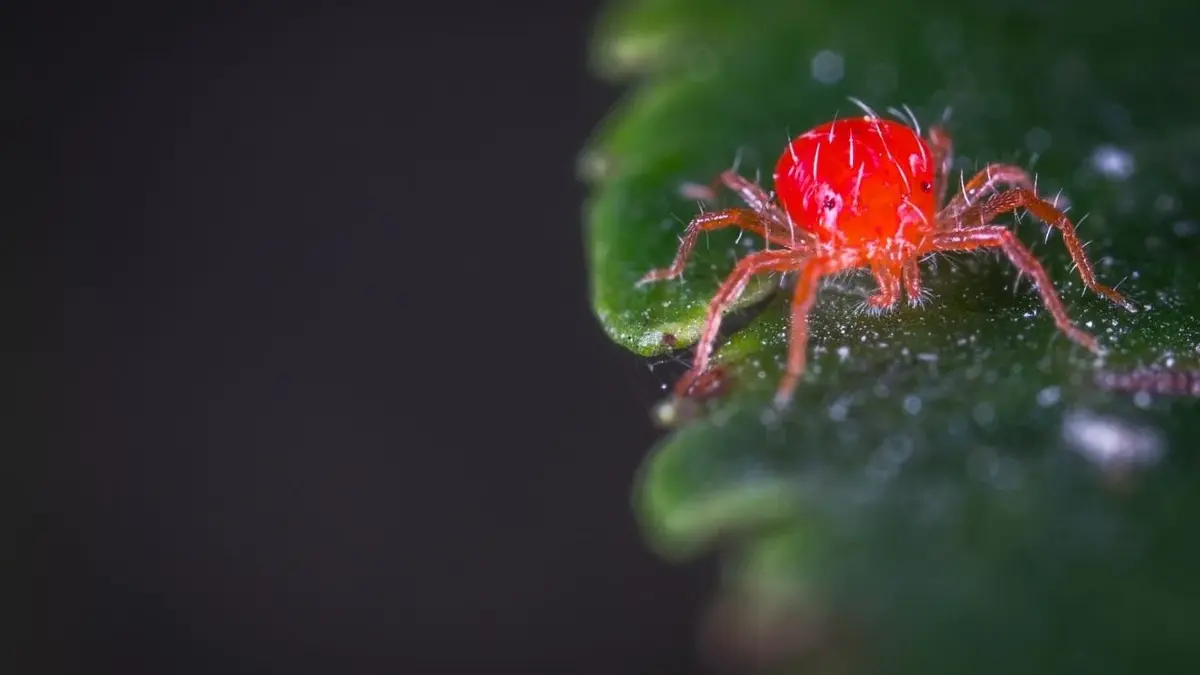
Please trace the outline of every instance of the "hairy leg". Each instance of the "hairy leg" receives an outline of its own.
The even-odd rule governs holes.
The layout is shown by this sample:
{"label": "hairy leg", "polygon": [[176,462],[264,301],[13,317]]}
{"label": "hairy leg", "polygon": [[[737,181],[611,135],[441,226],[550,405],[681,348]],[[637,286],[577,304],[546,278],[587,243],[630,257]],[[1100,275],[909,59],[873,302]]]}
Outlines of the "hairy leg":
{"label": "hairy leg", "polygon": [[1046,307],[1059,329],[1075,342],[1095,353],[1100,353],[1101,349],[1095,337],[1074,325],[1071,321],[1065,307],[1055,291],[1048,273],[1028,249],[1015,236],[1013,232],[1002,226],[987,226],[942,232],[935,235],[927,249],[933,251],[964,251],[985,248],[1000,248],[1023,275],[1029,276],[1034,282]]}
{"label": "hairy leg", "polygon": [[809,262],[799,274],[795,286],[791,314],[789,343],[786,370],[779,384],[774,400],[776,407],[783,408],[790,402],[800,378],[805,371],[809,328],[809,314],[815,302],[820,281],[823,276],[836,270],[825,260],[818,259]]}
{"label": "hairy leg", "polygon": [[988,223],[969,222],[974,219],[962,218],[963,214],[980,200],[997,192],[999,185],[1007,184],[1013,187],[1033,191],[1033,178],[1024,168],[1009,164],[988,164],[969,181],[965,183],[938,215],[938,221],[951,227],[972,226]]}
{"label": "hairy leg", "polygon": [[756,182],[743,177],[734,171],[728,170],[720,175],[719,180],[729,189],[734,192],[753,210],[760,212],[766,211],[771,208],[770,196],[766,190]]}
{"label": "hairy leg", "polygon": [[914,256],[905,261],[902,270],[902,279],[907,297],[910,305],[915,306],[920,305],[923,301],[923,291],[920,276],[920,272],[917,258]]}
{"label": "hairy leg", "polygon": [[985,225],[1000,215],[1023,207],[1035,216],[1060,232],[1076,267],[1086,287],[1093,292],[1132,312],[1137,312],[1136,307],[1115,290],[1098,282],[1092,264],[1087,257],[1073,225],[1064,212],[1026,188],[1014,188],[997,194],[985,203],[967,209],[960,217],[960,225],[975,222]]}
{"label": "hairy leg", "polygon": [[677,383],[675,390],[678,396],[685,396],[696,379],[706,371],[712,356],[723,316],[730,306],[741,294],[752,276],[759,273],[771,271],[789,272],[799,268],[805,263],[805,254],[801,252],[777,249],[753,253],[741,259],[719,288],[710,302],[704,326],[698,341],[692,367]]}
{"label": "hairy leg", "polygon": [[933,151],[935,176],[935,194],[939,207],[944,204],[949,183],[949,173],[954,161],[953,152],[953,142],[951,136],[939,126],[930,126],[928,133],[928,139]]}
{"label": "hairy leg", "polygon": [[730,190],[736,193],[752,210],[761,211],[768,208],[770,201],[769,194],[756,182],[743,177],[734,170],[725,170],[711,180],[708,184],[688,183],[683,184],[680,189],[682,197],[698,199],[711,204],[715,202],[717,190],[723,185]]}
{"label": "hairy leg", "polygon": [[785,247],[796,248],[810,237],[805,233],[796,231],[784,210],[772,202],[772,195],[757,182],[744,177],[733,170],[725,170],[707,186],[691,183],[686,184],[680,189],[683,196],[697,199],[713,205],[716,201],[716,190],[722,185],[739,196],[749,209],[757,213],[766,232],[768,241]]}
{"label": "hairy leg", "polygon": [[697,216],[691,221],[686,229],[674,260],[669,267],[656,269],[649,272],[638,281],[639,285],[661,280],[673,279],[681,274],[701,232],[716,230],[729,227],[737,227],[766,237],[765,227],[758,213],[747,209],[734,208],[721,211],[703,213]]}
{"label": "hairy leg", "polygon": [[758,183],[745,178],[733,171],[726,171],[721,174],[720,179],[728,189],[734,192],[753,210],[757,212],[768,235],[768,241],[789,248],[797,248],[811,241],[811,236],[803,231],[797,231],[784,210],[772,202],[772,195]]}
{"label": "hairy leg", "polygon": [[872,265],[872,273],[879,287],[878,291],[867,298],[866,302],[867,306],[874,310],[883,310],[893,307],[899,301],[901,290],[901,279],[892,268],[882,264]]}

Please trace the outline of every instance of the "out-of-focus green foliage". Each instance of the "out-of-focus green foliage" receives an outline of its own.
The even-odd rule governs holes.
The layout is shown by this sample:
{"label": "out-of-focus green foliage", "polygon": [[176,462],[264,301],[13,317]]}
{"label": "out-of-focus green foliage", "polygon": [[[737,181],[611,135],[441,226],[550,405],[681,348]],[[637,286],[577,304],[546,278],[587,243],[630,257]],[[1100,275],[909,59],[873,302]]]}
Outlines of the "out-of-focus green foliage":
{"label": "out-of-focus green foliage", "polygon": [[[706,182],[740,156],[743,175],[760,171],[765,184],[786,138],[835,116],[856,114],[849,95],[880,109],[907,104],[926,122],[942,118],[955,137],[958,169],[969,173],[989,161],[1013,161],[1035,170],[1041,191],[1067,200],[1101,277],[1126,293],[1143,310],[1132,315],[1084,292],[1060,240],[1028,216],[1016,230],[1045,262],[1077,322],[1099,335],[1111,353],[1101,362],[1060,336],[1027,282],[1014,289],[1015,270],[997,256],[949,256],[922,268],[934,302],[879,317],[855,309],[873,285],[868,275],[827,284],[813,315],[809,370],[790,409],[778,416],[769,406],[786,346],[786,297],[779,296],[722,346],[719,359],[731,375],[731,391],[654,448],[636,488],[636,503],[651,543],[666,556],[685,557],[719,548],[729,565],[724,594],[741,599],[745,615],[781,617],[754,632],[761,657],[789,669],[806,663],[864,673],[1200,672],[1197,607],[1200,603],[1200,408],[1195,400],[1106,392],[1093,384],[1097,369],[1194,368],[1200,363],[1200,160],[1200,6],[1166,0],[1106,5],[1080,0],[1020,1],[645,0],[613,3],[600,19],[594,62],[599,74],[630,83],[630,94],[595,134],[581,160],[591,190],[586,221],[594,310],[613,341],[644,355],[665,353],[664,332],[686,346],[696,339],[707,302],[735,260],[762,242],[731,231],[704,236],[682,280],[634,287],[642,273],[670,263],[684,226],[699,207],[679,194],[682,182]],[[779,279],[765,279],[744,296],[743,307],[768,297]],[[788,635],[771,649],[770,630]]]}

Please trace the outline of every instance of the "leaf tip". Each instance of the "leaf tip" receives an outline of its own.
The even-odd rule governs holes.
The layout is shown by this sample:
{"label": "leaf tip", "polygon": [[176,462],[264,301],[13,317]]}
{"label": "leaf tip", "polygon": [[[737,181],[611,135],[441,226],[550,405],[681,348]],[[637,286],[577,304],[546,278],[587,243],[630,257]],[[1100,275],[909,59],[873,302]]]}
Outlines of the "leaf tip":
{"label": "leaf tip", "polygon": [[728,476],[729,482],[723,485],[696,484],[685,468],[698,459],[691,456],[698,448],[693,444],[678,441],[679,436],[706,432],[709,425],[700,423],[678,433],[672,441],[656,450],[644,467],[636,485],[634,502],[648,540],[665,559],[684,560],[699,556],[729,533],[738,532],[795,515],[795,489],[784,481],[767,477],[744,480],[734,475]]}

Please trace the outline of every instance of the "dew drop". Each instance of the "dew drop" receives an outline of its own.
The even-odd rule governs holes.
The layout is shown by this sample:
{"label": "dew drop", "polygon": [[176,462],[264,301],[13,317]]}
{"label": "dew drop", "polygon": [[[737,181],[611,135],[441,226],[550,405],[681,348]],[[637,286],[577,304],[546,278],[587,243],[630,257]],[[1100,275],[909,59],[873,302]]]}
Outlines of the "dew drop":
{"label": "dew drop", "polygon": [[913,395],[907,395],[904,400],[904,408],[907,413],[911,415],[915,415],[919,413],[922,407],[922,401],[920,397]]}
{"label": "dew drop", "polygon": [[1103,145],[1098,147],[1093,151],[1090,161],[1092,168],[1107,178],[1116,181],[1128,179],[1132,174],[1135,168],[1135,162],[1132,154],[1125,150],[1112,145]]}
{"label": "dew drop", "polygon": [[978,447],[970,451],[966,459],[967,469],[968,474],[978,479],[990,482],[998,472],[999,466],[999,458],[993,449],[986,447]]}
{"label": "dew drop", "polygon": [[811,72],[813,79],[823,84],[831,85],[840,81],[844,75],[844,60],[842,56],[829,50],[823,50],[813,57],[811,64]]}
{"label": "dew drop", "polygon": [[1027,150],[1034,154],[1040,154],[1045,152],[1050,146],[1052,138],[1050,132],[1040,127],[1033,127],[1025,134],[1025,143]]}
{"label": "dew drop", "polygon": [[1061,397],[1061,388],[1057,386],[1051,386],[1045,388],[1038,392],[1036,399],[1038,404],[1043,407],[1048,407],[1057,403]]}
{"label": "dew drop", "polygon": [[1175,235],[1179,237],[1190,237],[1196,235],[1200,230],[1200,225],[1193,221],[1187,220],[1182,220],[1174,223],[1172,227],[1172,230]]}
{"label": "dew drop", "polygon": [[1156,463],[1165,454],[1161,438],[1151,429],[1134,425],[1118,418],[1081,410],[1075,411],[1063,418],[1062,435],[1075,451],[1104,469],[1124,469]]}
{"label": "dew drop", "polygon": [[1177,211],[1179,207],[1179,199],[1173,195],[1163,193],[1159,195],[1154,202],[1154,209],[1161,213],[1173,213]]}
{"label": "dew drop", "polygon": [[846,397],[840,397],[830,407],[828,413],[831,420],[837,422],[845,421],[849,410],[850,400]]}
{"label": "dew drop", "polygon": [[1000,457],[997,462],[992,478],[991,483],[997,488],[1003,490],[1014,490],[1021,486],[1022,478],[1022,472],[1020,464],[1011,457]]}
{"label": "dew drop", "polygon": [[973,407],[972,416],[977,423],[982,426],[987,426],[993,422],[995,417],[995,409],[990,403],[984,402],[980,402]]}

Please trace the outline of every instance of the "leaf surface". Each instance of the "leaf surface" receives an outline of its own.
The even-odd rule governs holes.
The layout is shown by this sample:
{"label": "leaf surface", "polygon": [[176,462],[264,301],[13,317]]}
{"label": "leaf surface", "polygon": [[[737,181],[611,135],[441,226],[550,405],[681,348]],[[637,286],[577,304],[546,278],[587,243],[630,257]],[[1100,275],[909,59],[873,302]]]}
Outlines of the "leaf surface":
{"label": "leaf surface", "polygon": [[[836,116],[857,114],[850,95],[880,110],[907,104],[924,123],[942,118],[955,139],[956,169],[969,175],[989,161],[1017,162],[1037,172],[1039,191],[1067,203],[1103,282],[1118,285],[1141,310],[1133,315],[1085,292],[1060,239],[1030,216],[1010,221],[1047,267],[1076,322],[1099,336],[1110,353],[1098,360],[1059,333],[1030,286],[998,255],[949,255],[921,265],[932,302],[873,317],[857,309],[874,284],[866,273],[827,281],[812,316],[808,371],[790,408],[780,415],[769,406],[786,350],[787,294],[778,294],[718,349],[730,386],[699,418],[679,425],[652,451],[636,487],[636,503],[651,543],[666,556],[683,558],[721,547],[730,569],[727,594],[794,600],[807,611],[846,619],[867,648],[848,662],[854,672],[1127,672],[1139,668],[1196,673],[1200,660],[1193,608],[1200,597],[1200,546],[1194,533],[1200,509],[1200,410],[1195,399],[1112,391],[1096,385],[1098,373],[1154,368],[1200,369],[1200,56],[1194,44],[1200,9],[1190,3],[1150,0],[1134,5],[1071,1],[843,2],[645,0],[612,4],[600,20],[594,61],[599,74],[630,83],[629,95],[596,132],[581,161],[592,190],[585,218],[594,310],[612,340],[642,355],[663,354],[696,341],[709,299],[736,260],[763,243],[727,230],[702,237],[683,279],[635,287],[646,270],[670,264],[684,226],[700,207],[679,192],[684,182],[705,183],[739,159],[739,172],[768,184],[785,139]],[[769,298],[781,280],[765,277],[743,297],[742,308]],[[813,653],[844,644],[827,638]]]}

